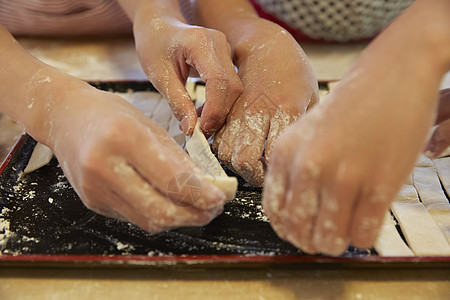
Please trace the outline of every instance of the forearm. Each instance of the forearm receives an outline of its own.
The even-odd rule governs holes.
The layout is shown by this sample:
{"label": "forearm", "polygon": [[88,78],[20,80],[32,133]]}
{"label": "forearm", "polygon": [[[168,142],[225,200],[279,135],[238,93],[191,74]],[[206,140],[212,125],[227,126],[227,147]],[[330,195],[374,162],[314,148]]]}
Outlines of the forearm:
{"label": "forearm", "polygon": [[282,28],[276,24],[267,20],[260,18],[248,0],[232,0],[228,1],[214,0],[195,0],[193,6],[195,20],[196,24],[221,31],[225,34],[231,47],[235,61],[239,65],[239,57],[247,57],[259,46],[267,42],[277,42],[279,37],[285,41],[288,36],[289,42],[294,43],[298,46],[294,39]]}
{"label": "forearm", "polygon": [[146,23],[152,23],[152,21],[156,27],[158,20],[165,19],[171,19],[179,21],[185,23],[185,20],[181,13],[179,5],[178,0],[117,0],[121,6],[133,23],[136,32],[136,27],[143,23],[147,21]]}
{"label": "forearm", "polygon": [[[419,0],[410,7],[379,35],[366,49],[356,63],[350,73],[359,71],[372,72],[371,78],[375,77],[375,71],[381,77],[392,78],[392,82],[409,82],[412,88],[438,87],[442,76],[449,70],[450,64],[450,2],[445,0],[425,1]],[[371,80],[366,75],[365,80]]]}
{"label": "forearm", "polygon": [[[49,66],[39,61],[26,52],[16,40],[9,34],[5,28],[0,25],[0,64],[2,68],[0,75],[1,88],[0,93],[0,110],[23,125],[30,134],[37,139],[43,142],[48,141],[49,121],[50,115],[54,108],[60,104],[58,101],[61,88],[68,89],[71,84],[84,84],[83,82],[64,74]],[[64,80],[64,84],[60,83]]]}

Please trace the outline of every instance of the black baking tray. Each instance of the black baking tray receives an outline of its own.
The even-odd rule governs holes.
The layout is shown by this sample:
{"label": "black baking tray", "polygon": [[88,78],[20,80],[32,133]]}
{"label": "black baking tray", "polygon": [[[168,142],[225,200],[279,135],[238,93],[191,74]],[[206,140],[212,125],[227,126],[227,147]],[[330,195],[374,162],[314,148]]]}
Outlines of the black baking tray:
{"label": "black baking tray", "polygon": [[[288,243],[279,239],[272,229],[262,210],[261,201],[261,189],[252,187],[239,178],[239,188],[235,199],[226,204],[224,212],[205,227],[186,227],[151,235],[130,223],[102,216],[91,211],[85,207],[68,181],[55,158],[47,165],[29,174],[22,174],[36,143],[29,135],[23,135],[0,167],[0,223],[0,237],[0,264],[19,266],[88,266],[92,267],[123,266],[175,266],[179,267],[214,266],[260,266],[275,265],[287,267],[384,267],[388,266],[403,267],[450,267],[450,257],[380,257],[373,249],[361,250],[351,247],[341,256],[333,257],[318,255],[307,255]],[[118,82],[120,83],[92,83],[97,87],[106,90],[125,92],[131,90],[155,90],[147,83]]]}

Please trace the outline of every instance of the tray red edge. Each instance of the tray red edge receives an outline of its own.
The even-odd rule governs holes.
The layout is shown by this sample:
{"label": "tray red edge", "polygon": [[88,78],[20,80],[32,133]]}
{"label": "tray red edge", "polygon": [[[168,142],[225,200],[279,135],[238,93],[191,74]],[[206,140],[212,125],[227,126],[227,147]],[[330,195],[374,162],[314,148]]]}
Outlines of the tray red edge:
{"label": "tray red edge", "polygon": [[[254,263],[271,263],[287,265],[291,263],[314,264],[330,265],[335,264],[368,264],[375,263],[384,265],[389,264],[435,264],[449,267],[450,261],[450,256],[419,256],[395,257],[371,256],[349,257],[317,256],[319,255],[301,256],[271,256],[229,255],[185,255],[163,256],[128,255],[42,255],[38,254],[32,255],[0,255],[0,263],[30,263],[34,262],[43,263],[68,263],[72,264],[79,263],[92,264],[132,265],[164,265],[164,266],[176,264],[193,265],[221,264]],[[27,135],[23,134],[16,142],[0,166],[0,176],[14,155],[20,148]]]}

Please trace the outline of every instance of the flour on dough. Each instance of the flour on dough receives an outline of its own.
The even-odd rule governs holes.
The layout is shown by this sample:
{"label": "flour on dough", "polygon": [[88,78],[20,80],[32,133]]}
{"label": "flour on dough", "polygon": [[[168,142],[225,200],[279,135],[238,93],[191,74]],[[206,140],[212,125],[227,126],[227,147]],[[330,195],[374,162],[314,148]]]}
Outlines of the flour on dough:
{"label": "flour on dough", "polygon": [[211,151],[210,146],[200,128],[200,119],[198,119],[192,136],[186,138],[186,150],[194,161],[203,168],[206,174],[204,177],[205,180],[215,185],[224,192],[228,200],[234,199],[238,185],[237,178],[233,177],[228,177],[214,155]]}

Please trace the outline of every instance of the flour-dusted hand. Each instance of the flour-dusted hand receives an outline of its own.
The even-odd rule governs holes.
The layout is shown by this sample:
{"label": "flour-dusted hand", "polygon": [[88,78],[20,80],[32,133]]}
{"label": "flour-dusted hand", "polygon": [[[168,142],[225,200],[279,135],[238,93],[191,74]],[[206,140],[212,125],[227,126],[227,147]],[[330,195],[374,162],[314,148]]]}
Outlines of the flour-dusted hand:
{"label": "flour-dusted hand", "polygon": [[242,90],[242,85],[236,73],[231,57],[230,47],[224,34],[218,31],[197,26],[187,25],[178,9],[178,1],[171,0],[169,1],[141,1],[136,5],[127,6],[127,2],[134,1],[121,1],[123,6],[127,8],[133,21],[137,53],[141,64],[148,78],[169,103],[184,132],[190,135],[195,127],[197,116],[196,110],[192,101],[185,88],[185,83],[192,69],[197,71],[206,84],[206,102],[203,109],[200,127],[206,134],[210,135],[221,128],[232,106]]}
{"label": "flour-dusted hand", "polygon": [[[56,107],[50,111],[49,117],[53,119],[49,145],[53,150],[70,182],[87,207],[102,214],[127,220],[152,233],[182,226],[205,225],[222,212],[226,199],[222,191],[202,179],[202,172],[190,158],[169,135],[165,130],[149,119],[125,100],[115,95],[87,87],[68,91],[58,95],[65,104],[61,111]],[[68,114],[78,116],[72,119]]]}
{"label": "flour-dusted hand", "polygon": [[202,171],[165,131],[124,99],[116,95],[97,90],[88,84],[48,66],[29,55],[4,28],[0,27],[0,61],[4,71],[0,73],[0,79],[5,85],[1,95],[0,110],[22,124],[28,133],[38,141],[52,149],[71,184],[87,207],[106,215],[128,220],[151,232],[157,232],[175,227],[193,225],[204,225],[220,213],[226,200],[222,191],[202,179]]}
{"label": "flour-dusted hand", "polygon": [[[238,74],[242,81],[244,90],[233,107],[228,117],[225,125],[216,135],[213,146],[220,160],[243,177],[246,181],[255,186],[262,186],[264,178],[264,165],[270,163],[270,154],[277,138],[284,129],[306,112],[307,108],[313,105],[318,99],[317,81],[306,56],[296,41],[283,29],[272,23],[259,21],[256,31],[236,48],[237,64],[239,70]],[[261,160],[264,155],[265,161]]]}
{"label": "flour-dusted hand", "polygon": [[[434,120],[439,84],[450,63],[450,41],[448,33],[450,8],[448,1],[435,0],[430,4],[426,1],[417,1],[367,48],[350,71],[324,102],[318,105],[282,135],[272,154],[272,160],[264,186],[263,205],[274,229],[278,235],[308,253],[320,252],[337,256],[345,251],[350,243],[357,247],[366,248],[374,244],[387,209],[413,166],[419,154],[424,148],[429,130]],[[415,25],[418,19],[423,21],[419,29]]]}
{"label": "flour-dusted hand", "polygon": [[243,85],[243,91],[229,113],[225,124],[215,136],[213,146],[221,162],[239,174],[249,183],[255,186],[261,186],[263,182],[265,164],[270,163],[270,155],[273,146],[280,132],[306,112],[307,108],[313,105],[318,99],[318,88],[317,81],[307,58],[300,46],[288,32],[276,24],[260,18],[247,0],[232,0],[226,2],[218,0],[197,0],[194,5],[198,23],[224,32],[231,46],[235,63],[238,68],[238,73]]}

